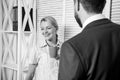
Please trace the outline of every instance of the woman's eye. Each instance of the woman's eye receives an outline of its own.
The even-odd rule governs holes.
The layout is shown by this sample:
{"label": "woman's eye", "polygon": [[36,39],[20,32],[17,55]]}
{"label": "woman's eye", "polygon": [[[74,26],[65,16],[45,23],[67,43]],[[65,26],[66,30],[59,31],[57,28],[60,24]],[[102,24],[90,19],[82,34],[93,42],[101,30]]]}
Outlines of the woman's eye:
{"label": "woman's eye", "polygon": [[49,29],[51,29],[51,27],[46,28]]}

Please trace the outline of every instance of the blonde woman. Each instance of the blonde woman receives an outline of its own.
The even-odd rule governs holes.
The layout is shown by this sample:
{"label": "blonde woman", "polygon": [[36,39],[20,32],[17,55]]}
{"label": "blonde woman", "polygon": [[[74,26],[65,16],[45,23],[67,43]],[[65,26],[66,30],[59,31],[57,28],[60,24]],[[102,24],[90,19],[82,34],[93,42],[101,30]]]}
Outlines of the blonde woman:
{"label": "blonde woman", "polygon": [[42,18],[40,24],[41,31],[43,36],[44,36],[45,40],[45,44],[44,45],[35,47],[31,52],[35,54],[33,55],[31,61],[30,59],[29,69],[26,79],[27,80],[33,80],[33,77],[36,80],[58,80],[58,69],[59,65],[60,49],[61,43],[58,39],[57,30],[58,32],[58,25],[56,20],[54,20],[56,19],[50,16],[49,16]]}

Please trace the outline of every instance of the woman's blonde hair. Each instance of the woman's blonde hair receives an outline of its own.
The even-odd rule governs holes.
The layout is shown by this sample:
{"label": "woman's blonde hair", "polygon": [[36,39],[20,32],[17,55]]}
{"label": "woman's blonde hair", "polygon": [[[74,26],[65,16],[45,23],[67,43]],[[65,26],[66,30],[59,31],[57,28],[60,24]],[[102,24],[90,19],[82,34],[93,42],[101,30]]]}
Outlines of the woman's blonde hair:
{"label": "woman's blonde hair", "polygon": [[43,18],[42,18],[40,22],[41,23],[43,21],[49,21],[56,29],[57,31],[58,29],[58,25],[56,19],[51,16],[47,16]]}

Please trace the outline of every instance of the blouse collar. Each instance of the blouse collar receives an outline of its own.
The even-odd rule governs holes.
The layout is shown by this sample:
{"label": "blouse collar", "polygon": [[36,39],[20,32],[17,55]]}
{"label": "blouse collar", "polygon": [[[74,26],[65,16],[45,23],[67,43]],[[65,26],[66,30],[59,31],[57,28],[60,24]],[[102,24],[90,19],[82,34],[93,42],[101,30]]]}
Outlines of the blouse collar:
{"label": "blouse collar", "polygon": [[[44,43],[39,47],[43,48],[48,46],[47,42],[45,40]],[[61,45],[60,40],[57,40],[57,42],[56,46],[59,47],[60,47],[60,43]]]}

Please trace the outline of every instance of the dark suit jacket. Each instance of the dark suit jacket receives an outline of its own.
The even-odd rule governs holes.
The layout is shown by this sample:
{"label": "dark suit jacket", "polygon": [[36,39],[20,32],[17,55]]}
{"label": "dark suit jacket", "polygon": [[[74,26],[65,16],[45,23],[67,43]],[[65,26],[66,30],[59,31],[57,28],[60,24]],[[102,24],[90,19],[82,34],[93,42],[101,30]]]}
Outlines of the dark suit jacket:
{"label": "dark suit jacket", "polygon": [[93,22],[87,25],[83,31],[79,34],[74,37],[63,43],[61,50],[61,54],[59,70],[59,80],[120,80],[120,26],[114,23],[107,19],[102,19]]}

